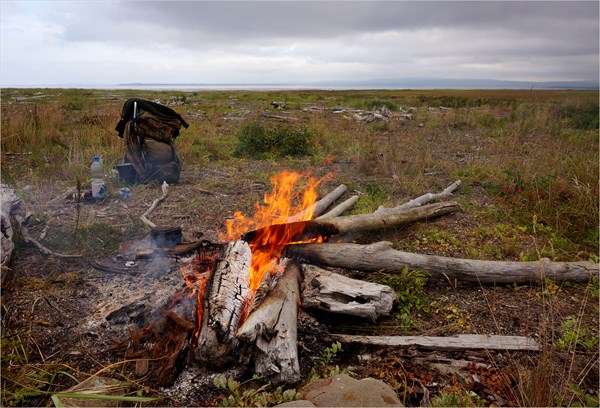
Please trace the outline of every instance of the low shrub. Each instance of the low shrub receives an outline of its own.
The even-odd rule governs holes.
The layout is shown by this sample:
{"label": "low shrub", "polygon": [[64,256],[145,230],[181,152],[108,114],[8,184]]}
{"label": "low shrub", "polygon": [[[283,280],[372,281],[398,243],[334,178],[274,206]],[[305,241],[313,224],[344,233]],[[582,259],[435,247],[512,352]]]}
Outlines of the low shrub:
{"label": "low shrub", "polygon": [[312,149],[312,130],[304,128],[299,130],[288,127],[280,127],[273,129],[268,129],[258,123],[250,123],[243,127],[239,132],[237,136],[238,142],[233,155],[240,156],[247,155],[259,159],[263,159],[269,156],[279,157],[309,155]]}

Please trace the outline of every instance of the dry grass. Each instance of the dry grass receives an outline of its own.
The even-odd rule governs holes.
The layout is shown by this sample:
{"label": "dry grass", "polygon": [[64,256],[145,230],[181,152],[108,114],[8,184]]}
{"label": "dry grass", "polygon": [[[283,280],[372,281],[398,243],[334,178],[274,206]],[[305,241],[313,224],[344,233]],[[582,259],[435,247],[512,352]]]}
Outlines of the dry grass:
{"label": "dry grass", "polygon": [[[443,255],[489,259],[529,260],[547,257],[557,260],[597,260],[598,250],[599,151],[598,146],[598,92],[578,91],[358,91],[223,92],[156,92],[2,89],[1,120],[2,182],[11,184],[33,206],[38,224],[43,224],[49,191],[64,191],[79,179],[87,186],[91,156],[101,155],[107,169],[120,162],[126,149],[114,130],[123,103],[130,96],[176,103],[173,107],[191,124],[175,142],[187,175],[207,190],[244,189],[256,183],[266,183],[270,174],[283,168],[320,172],[331,167],[339,169],[327,186],[342,182],[363,193],[358,211],[369,211],[382,204],[393,205],[427,192],[436,192],[458,179],[463,179],[459,200],[463,211],[459,221],[436,226],[420,225],[407,230],[389,232],[377,237],[390,240],[399,248]],[[557,346],[567,331],[561,325],[571,317],[578,325],[571,332],[597,339],[598,281],[589,285],[563,290],[572,294],[569,298],[550,282],[543,288],[527,288],[531,310],[523,310],[528,331],[540,333],[543,352],[518,363],[518,388],[511,403],[522,406],[543,406],[593,403],[594,389],[583,389],[598,372],[598,345],[573,342],[559,350]],[[289,107],[283,114],[296,118],[292,126],[312,131],[310,157],[270,157],[265,161],[234,157],[239,130],[249,123],[261,123],[273,129],[291,124],[261,115],[282,113],[271,109],[268,102],[287,98]],[[198,194],[197,202],[178,203],[177,213],[188,214],[199,230],[212,227],[230,206],[250,210],[259,192],[221,198],[210,217],[198,210],[215,200]],[[412,120],[392,119],[384,123],[359,123],[348,114],[332,113],[331,108],[365,108],[384,101],[392,106],[416,108]],[[12,350],[15,361],[38,353],[35,343],[3,337],[3,344]],[[136,186],[130,206],[154,199],[153,192]],[[83,230],[76,249],[93,255],[97,248],[86,238]],[[71,228],[68,214],[59,222],[52,219],[52,227],[63,231]],[[62,366],[42,367],[25,362],[35,370],[18,374],[24,376],[44,370],[56,372]],[[136,230],[133,209],[121,221],[131,224],[126,233]],[[496,309],[488,304],[486,318],[495,318]],[[100,224],[83,220],[82,227],[100,228]],[[460,311],[467,321],[477,310]],[[450,299],[439,310],[455,306]],[[105,236],[115,235],[118,231],[106,230]],[[167,217],[161,208],[155,217]],[[450,288],[443,292],[440,298],[450,295]],[[3,309],[3,323],[10,308]]]}

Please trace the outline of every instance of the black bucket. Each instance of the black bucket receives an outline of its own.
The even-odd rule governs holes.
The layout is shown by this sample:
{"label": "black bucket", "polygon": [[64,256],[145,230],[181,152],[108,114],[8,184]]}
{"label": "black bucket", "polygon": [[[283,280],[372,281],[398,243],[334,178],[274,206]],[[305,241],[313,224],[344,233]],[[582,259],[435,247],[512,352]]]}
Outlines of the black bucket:
{"label": "black bucket", "polygon": [[119,177],[127,183],[133,184],[138,182],[138,175],[132,163],[126,163],[122,164],[119,164],[114,167],[119,172]]}
{"label": "black bucket", "polygon": [[179,226],[175,226],[161,227],[157,226],[157,227],[152,228],[150,236],[151,240],[152,247],[157,248],[171,248],[177,245],[182,242],[182,228]]}

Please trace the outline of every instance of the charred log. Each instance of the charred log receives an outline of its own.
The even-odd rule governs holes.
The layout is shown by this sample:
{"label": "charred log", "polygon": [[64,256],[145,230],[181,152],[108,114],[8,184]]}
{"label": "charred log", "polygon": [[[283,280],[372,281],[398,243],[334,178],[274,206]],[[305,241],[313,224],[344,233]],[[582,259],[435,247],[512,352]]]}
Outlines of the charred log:
{"label": "charred log", "polygon": [[[391,211],[384,214],[375,213],[344,216],[327,219],[320,219],[308,221],[301,221],[305,226],[296,229],[303,232],[292,238],[290,242],[306,240],[312,238],[354,232],[363,232],[400,226],[413,222],[421,221],[447,214],[459,210],[458,203],[451,201],[431,204],[406,210]],[[261,229],[250,231],[242,235],[243,240],[259,245],[266,245],[268,242],[256,242],[258,237],[282,236],[281,230],[289,228],[289,224],[276,224]]]}

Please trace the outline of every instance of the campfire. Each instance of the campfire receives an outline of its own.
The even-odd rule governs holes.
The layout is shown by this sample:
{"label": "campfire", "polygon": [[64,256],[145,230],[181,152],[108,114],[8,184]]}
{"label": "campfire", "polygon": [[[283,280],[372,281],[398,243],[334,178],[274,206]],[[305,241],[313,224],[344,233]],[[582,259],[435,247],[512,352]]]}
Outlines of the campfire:
{"label": "campfire", "polygon": [[[342,184],[318,201],[316,190],[326,179],[318,180],[306,174],[284,172],[272,177],[273,191],[265,195],[263,203],[256,203],[252,218],[237,211],[218,234],[220,242],[201,241],[177,245],[169,249],[155,249],[139,253],[139,259],[157,254],[176,256],[186,285],[185,290],[174,294],[163,308],[161,322],[153,324],[155,330],[135,334],[133,344],[142,344],[141,337],[153,335],[154,353],[124,351],[125,357],[153,357],[158,380],[163,385],[172,383],[185,364],[192,363],[213,371],[224,370],[231,366],[251,366],[254,373],[275,382],[297,383],[301,377],[297,343],[299,314],[302,307],[374,321],[389,314],[399,298],[389,286],[350,278],[324,268],[328,266],[353,270],[399,273],[406,267],[427,270],[432,278],[457,279],[481,283],[527,282],[548,277],[557,280],[586,281],[597,274],[597,265],[589,262],[560,263],[543,260],[532,262],[504,262],[458,259],[414,254],[394,250],[387,241],[364,245],[343,242],[346,235],[399,226],[440,216],[459,210],[457,202],[447,201],[461,184],[458,180],[439,193],[427,193],[395,208],[379,207],[374,213],[342,216],[359,198],[356,194],[338,204],[348,188]],[[441,338],[411,336],[391,338],[329,334],[333,340],[395,346],[415,345],[419,347],[438,349],[472,348],[477,349],[536,350],[538,346],[533,339],[516,336],[464,335]],[[141,374],[148,371],[147,364],[138,367]],[[179,258],[192,252],[192,257]]]}

